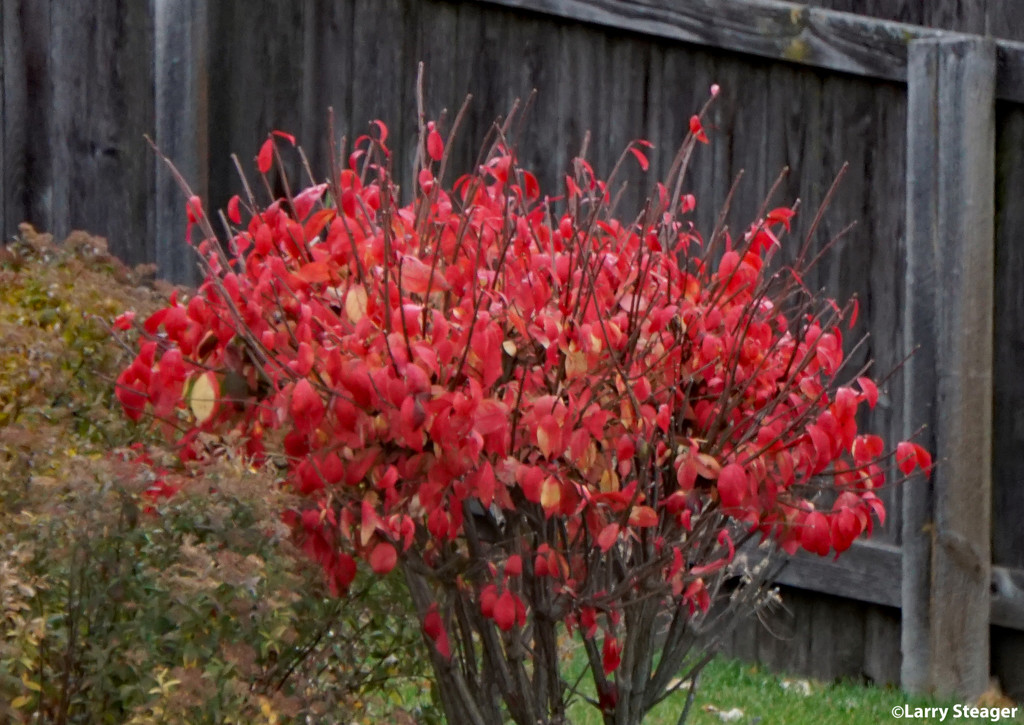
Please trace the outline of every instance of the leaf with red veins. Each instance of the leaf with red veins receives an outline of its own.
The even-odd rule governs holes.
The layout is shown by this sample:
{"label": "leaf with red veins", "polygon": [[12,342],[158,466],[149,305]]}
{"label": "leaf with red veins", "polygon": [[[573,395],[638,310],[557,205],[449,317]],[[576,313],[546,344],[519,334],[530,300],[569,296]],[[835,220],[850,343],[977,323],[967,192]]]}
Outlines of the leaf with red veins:
{"label": "leaf with red veins", "polygon": [[831,549],[831,528],[827,518],[822,512],[814,511],[806,516],[801,525],[800,543],[805,550],[825,557]]}
{"label": "leaf with red veins", "polygon": [[370,553],[369,558],[369,563],[372,569],[376,574],[381,575],[387,574],[394,568],[397,563],[397,553],[393,545],[386,542],[382,542],[377,544]]}
{"label": "leaf with red veins", "polygon": [[722,505],[727,508],[739,507],[747,497],[749,493],[749,483],[747,473],[743,467],[735,463],[731,463],[723,467],[719,473],[717,481],[717,487]]}

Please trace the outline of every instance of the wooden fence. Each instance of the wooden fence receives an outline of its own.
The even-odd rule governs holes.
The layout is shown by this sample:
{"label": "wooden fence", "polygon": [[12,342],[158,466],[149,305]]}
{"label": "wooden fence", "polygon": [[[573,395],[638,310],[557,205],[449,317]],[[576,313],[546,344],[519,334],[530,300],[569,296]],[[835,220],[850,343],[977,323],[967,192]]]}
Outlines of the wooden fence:
{"label": "wooden fence", "polygon": [[261,3],[190,0],[0,0],[2,133],[0,137],[0,219],[6,239],[23,219],[61,235],[76,227],[108,236],[113,250],[130,261],[156,261],[166,276],[194,281],[194,262],[183,243],[183,200],[142,139],[150,133],[214,208],[239,189],[229,153],[239,152],[245,166],[271,127],[295,132],[322,173],[329,106],[334,106],[338,134],[359,135],[373,117],[387,120],[396,144],[395,163],[411,184],[408,152],[415,129],[415,64],[425,60],[429,115],[474,94],[455,165],[468,166],[492,119],[534,88],[539,90],[520,140],[521,158],[550,188],[591,131],[590,158],[605,173],[631,138],[644,137],[657,144],[649,176],[631,176],[635,199],[664,171],[693,111],[703,103],[713,81],[723,88],[708,118],[714,141],[696,157],[691,183],[699,201],[697,223],[709,229],[732,181],[744,169],[730,220],[735,227],[748,222],[780,169],[791,168],[778,197],[814,209],[844,161],[851,167],[818,235],[823,243],[854,221],[858,223],[812,281],[840,297],[858,294],[869,345],[860,355],[884,373],[919,348],[887,388],[871,423],[893,441],[927,426],[921,438],[940,462],[932,481],[916,480],[886,494],[891,518],[883,531],[836,562],[800,556],[782,572],[787,608],[765,629],[753,621],[736,632],[731,651],[820,676],[861,675],[923,689],[977,694],[995,673],[1009,692],[1024,697],[1024,453],[1024,247],[1016,239],[1024,224],[1024,49],[1024,15],[1011,0],[817,0],[814,7],[767,0],[273,0]]}

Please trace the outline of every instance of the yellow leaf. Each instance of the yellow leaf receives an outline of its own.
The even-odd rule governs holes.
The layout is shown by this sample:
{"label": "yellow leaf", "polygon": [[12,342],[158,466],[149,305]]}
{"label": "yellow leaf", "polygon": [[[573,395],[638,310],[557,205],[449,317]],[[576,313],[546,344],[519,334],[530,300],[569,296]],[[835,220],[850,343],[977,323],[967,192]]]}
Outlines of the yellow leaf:
{"label": "yellow leaf", "polygon": [[24,685],[27,689],[37,692],[41,692],[42,688],[40,684],[34,681],[28,679],[28,677],[26,674],[22,674],[21,678]]}
{"label": "yellow leaf", "polygon": [[32,697],[27,695],[23,695],[14,699],[11,703],[11,707],[15,709],[19,709],[32,702]]}
{"label": "yellow leaf", "polygon": [[356,284],[350,288],[346,297],[345,304],[346,313],[352,323],[358,323],[365,315],[367,311],[368,296],[366,291],[362,285]]}
{"label": "yellow leaf", "polygon": [[212,417],[215,411],[219,397],[219,383],[214,372],[205,372],[197,377],[191,385],[188,398],[189,407],[198,424],[203,424]]}
{"label": "yellow leaf", "polygon": [[540,503],[545,511],[550,511],[559,505],[561,498],[561,488],[557,481],[551,477],[548,477],[542,482]]}
{"label": "yellow leaf", "polygon": [[566,378],[572,380],[584,375],[587,371],[587,359],[585,354],[580,351],[569,352],[566,356],[565,365]]}
{"label": "yellow leaf", "polygon": [[606,469],[602,475],[599,484],[600,491],[603,493],[610,493],[620,491],[620,482],[617,474],[612,469]]}

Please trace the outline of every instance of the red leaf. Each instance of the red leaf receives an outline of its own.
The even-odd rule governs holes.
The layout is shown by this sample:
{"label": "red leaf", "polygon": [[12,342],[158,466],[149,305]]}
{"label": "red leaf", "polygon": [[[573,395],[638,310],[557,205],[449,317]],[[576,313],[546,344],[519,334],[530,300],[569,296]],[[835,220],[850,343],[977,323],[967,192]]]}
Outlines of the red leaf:
{"label": "red leaf", "polygon": [[241,217],[239,207],[240,198],[237,194],[231,197],[227,205],[227,212],[229,220],[236,225],[241,223]]}
{"label": "red leaf", "polygon": [[435,291],[446,291],[450,289],[450,285],[438,269],[433,269],[416,257],[411,255],[407,255],[402,258],[401,275],[401,281],[404,292],[423,295],[427,293],[428,289]]}
{"label": "red leaf", "polygon": [[435,130],[431,129],[428,134],[427,139],[427,151],[431,159],[435,161],[440,161],[443,156],[444,150],[444,146],[443,141],[439,133]]}
{"label": "red leaf", "polygon": [[257,158],[257,166],[260,173],[265,174],[269,173],[272,165],[273,157],[273,141],[269,137],[262,145]]}
{"label": "red leaf", "polygon": [[536,200],[540,195],[540,186],[535,176],[528,171],[523,171],[524,190],[527,200]]}
{"label": "red leaf", "polygon": [[273,130],[272,134],[288,141],[292,146],[296,146],[296,140],[295,136],[289,133],[278,130]]}
{"label": "red leaf", "polygon": [[506,590],[498,598],[494,605],[493,617],[496,624],[502,631],[509,631],[514,627],[516,619],[516,603],[510,591]]}
{"label": "red leaf", "polygon": [[831,526],[831,538],[837,554],[846,550],[850,547],[862,530],[860,520],[852,510],[844,509],[833,515]]}
{"label": "red leaf", "polygon": [[599,534],[597,538],[597,544],[602,553],[607,552],[616,541],[620,530],[619,524],[611,523],[604,527]]}
{"label": "red leaf", "polygon": [[378,120],[374,120],[371,125],[373,125],[377,127],[379,134],[378,140],[381,145],[385,144],[388,137],[388,128],[382,121]]}
{"label": "red leaf", "polygon": [[649,162],[647,158],[644,153],[634,147],[630,147],[629,150],[637,160],[642,170],[647,171],[649,168]]}
{"label": "red leaf", "polygon": [[112,328],[119,331],[125,331],[131,328],[133,322],[136,315],[134,311],[129,310],[123,313],[116,318],[112,324]]}
{"label": "red leaf", "polygon": [[645,528],[657,526],[658,522],[658,517],[653,508],[643,505],[632,507],[628,521],[630,525],[641,528]]}
{"label": "red leaf", "polygon": [[928,475],[930,475],[932,467],[932,459],[930,453],[923,447],[917,444],[913,444],[916,456],[918,466]]}
{"label": "red leaf", "polygon": [[689,126],[690,132],[699,142],[707,144],[709,141],[707,136],[704,130],[700,119],[697,115],[693,115],[689,122]]}
{"label": "red leaf", "polygon": [[864,395],[865,400],[867,400],[869,407],[873,409],[876,405],[878,400],[878,389],[874,382],[869,377],[858,377],[857,381]]}
{"label": "red leaf", "polygon": [[297,430],[306,432],[314,430],[322,420],[324,412],[324,404],[318,393],[314,389],[308,379],[303,378],[295,386],[292,392],[290,411]]}
{"label": "red leaf", "polygon": [[561,433],[562,429],[553,414],[547,414],[539,421],[536,431],[536,436],[537,444],[544,456],[549,459],[555,458],[561,454],[564,448]]}
{"label": "red leaf", "polygon": [[451,651],[447,633],[435,603],[430,608],[424,617],[422,625],[424,633],[428,638],[432,640],[438,652],[446,659],[451,659]]}
{"label": "red leaf", "polygon": [[767,214],[766,221],[768,225],[777,224],[782,224],[787,231],[791,231],[791,220],[796,212],[792,209],[783,207],[779,207],[772,210]]}
{"label": "red leaf", "polygon": [[718,476],[717,487],[722,505],[728,508],[740,506],[749,493],[749,486],[746,472],[740,464],[732,463],[722,468]]}
{"label": "red leaf", "polygon": [[506,576],[519,576],[522,572],[522,558],[518,555],[511,555],[507,560],[505,566],[505,572]]}
{"label": "red leaf", "polygon": [[808,515],[804,521],[801,536],[801,545],[808,551],[824,556],[828,554],[831,548],[831,532],[828,520],[822,512],[814,511]]}
{"label": "red leaf", "polygon": [[904,441],[897,444],[896,457],[898,466],[904,475],[908,475],[913,471],[917,464],[917,456],[914,444],[908,441]]}
{"label": "red leaf", "polygon": [[307,218],[316,202],[320,200],[327,188],[327,184],[320,184],[315,186],[307,188],[294,197],[293,204],[296,219],[301,222]]}
{"label": "red leaf", "polygon": [[376,545],[370,554],[369,561],[371,567],[376,574],[381,575],[389,573],[397,563],[397,553],[394,547],[389,543],[384,542]]}
{"label": "red leaf", "polygon": [[188,200],[186,207],[186,212],[187,218],[190,223],[195,223],[203,218],[202,202],[199,196],[193,195]]}
{"label": "red leaf", "polygon": [[604,641],[602,655],[602,664],[605,675],[608,675],[617,670],[621,662],[621,646],[615,637],[607,636]]}

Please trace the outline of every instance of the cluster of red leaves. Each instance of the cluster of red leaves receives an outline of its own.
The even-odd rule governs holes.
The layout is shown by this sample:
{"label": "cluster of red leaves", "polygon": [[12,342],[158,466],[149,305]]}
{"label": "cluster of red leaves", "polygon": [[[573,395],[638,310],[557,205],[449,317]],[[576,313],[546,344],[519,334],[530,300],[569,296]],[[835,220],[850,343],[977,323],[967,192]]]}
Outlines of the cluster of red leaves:
{"label": "cluster of red leaves", "polygon": [[[836,382],[845,359],[837,305],[794,304],[803,287],[796,273],[771,272],[769,262],[794,212],[780,207],[757,219],[743,239],[703,239],[684,218],[696,203],[691,195],[672,196],[665,186],[637,222],[626,223],[609,214],[609,190],[580,159],[559,206],[542,196],[535,177],[517,166],[513,151],[498,143],[478,170],[446,189],[435,176],[446,149],[434,124],[425,128],[415,200],[402,206],[387,165],[386,127],[378,122],[331,184],[317,184],[263,208],[232,198],[230,255],[221,252],[197,197],[188,202],[189,223],[203,225],[207,279],[190,300],[175,299],[146,320],[139,355],[119,379],[118,395],[130,417],[151,413],[184,428],[182,455],[198,456],[203,433],[237,431],[257,458],[276,430],[287,462],[287,481],[316,505],[287,515],[340,593],[352,583],[358,556],[382,574],[412,552],[430,568],[467,537],[487,561],[473,594],[481,613],[504,631],[523,626],[533,605],[520,581],[529,576],[562,602],[563,621],[592,638],[605,615],[604,670],[615,670],[620,658],[614,593],[592,576],[604,558],[647,547],[668,598],[697,612],[710,605],[704,579],[733,561],[735,531],[757,531],[788,551],[841,552],[885,514],[879,497],[886,452],[881,439],[858,430],[858,411],[878,400],[876,385],[863,374],[848,386]],[[493,522],[529,519],[533,534],[481,550],[474,514]],[[896,459],[905,472],[931,466],[928,454],[914,443],[900,443]],[[698,518],[719,515],[710,548],[688,544]],[[451,650],[441,616],[432,608],[424,628],[446,657]],[[260,172],[270,171],[276,142],[270,137],[257,158]],[[707,141],[698,117],[693,117],[692,139]],[[647,167],[640,143],[629,150]]]}

